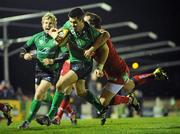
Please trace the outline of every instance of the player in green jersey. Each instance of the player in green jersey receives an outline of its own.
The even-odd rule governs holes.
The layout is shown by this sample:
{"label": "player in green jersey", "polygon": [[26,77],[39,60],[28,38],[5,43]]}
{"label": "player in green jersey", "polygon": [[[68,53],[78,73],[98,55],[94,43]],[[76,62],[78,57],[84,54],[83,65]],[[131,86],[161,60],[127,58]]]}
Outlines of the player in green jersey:
{"label": "player in green jersey", "polygon": [[55,81],[56,76],[57,72],[59,69],[59,64],[57,63],[50,65],[48,65],[44,64],[46,60],[46,58],[53,58],[53,59],[57,57],[60,51],[60,48],[58,44],[52,37],[48,35],[48,31],[52,28],[56,28],[57,26],[57,19],[52,13],[48,12],[42,18],[42,27],[43,31],[36,34],[31,37],[22,48],[23,51],[20,53],[23,54],[23,58],[26,60],[32,60],[33,56],[30,51],[34,48],[35,48],[36,52],[36,56],[35,83],[35,93],[31,106],[29,115],[25,121],[23,121],[19,128],[22,129],[28,128],[30,123],[34,117],[38,110],[40,106],[46,92]]}
{"label": "player in green jersey", "polygon": [[84,16],[84,12],[83,10],[79,8],[74,8],[76,9],[71,10],[68,15],[69,19],[60,30],[54,29],[50,29],[49,34],[60,44],[66,39],[68,46],[69,51],[71,68],[70,69],[64,76],[60,78],[56,84],[56,92],[54,96],[50,111],[49,112],[46,116],[37,119],[37,122],[42,125],[49,125],[51,124],[51,120],[54,116],[62,99],[61,98],[61,94],[67,90],[65,89],[67,89],[74,84],[76,85],[77,94],[82,97],[83,97],[89,102],[95,106],[98,110],[99,111],[103,112],[104,108],[100,103],[97,97],[94,96],[90,91],[86,90],[85,85],[86,78],[90,73],[92,70],[92,66],[93,64],[92,59],[84,56],[84,51],[91,47],[92,45],[97,47],[103,43],[105,43],[109,37],[105,34],[106,35],[102,34],[93,27],[86,23],[83,18]]}

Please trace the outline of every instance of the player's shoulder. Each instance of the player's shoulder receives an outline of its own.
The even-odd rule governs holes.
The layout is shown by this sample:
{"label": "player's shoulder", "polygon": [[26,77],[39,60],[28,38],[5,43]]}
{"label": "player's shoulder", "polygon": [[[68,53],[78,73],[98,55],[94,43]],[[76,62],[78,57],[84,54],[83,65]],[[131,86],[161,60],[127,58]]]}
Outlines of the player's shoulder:
{"label": "player's shoulder", "polygon": [[33,35],[33,37],[45,36],[44,35],[44,31],[40,31],[42,32],[39,32]]}

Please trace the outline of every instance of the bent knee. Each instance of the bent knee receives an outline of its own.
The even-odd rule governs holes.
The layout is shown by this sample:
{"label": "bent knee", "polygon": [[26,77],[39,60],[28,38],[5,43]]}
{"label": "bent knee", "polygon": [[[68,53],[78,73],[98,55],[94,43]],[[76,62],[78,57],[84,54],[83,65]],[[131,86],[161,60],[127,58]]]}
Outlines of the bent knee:
{"label": "bent knee", "polygon": [[36,93],[34,97],[34,99],[42,101],[40,100],[43,100],[44,96],[44,94],[40,93]]}

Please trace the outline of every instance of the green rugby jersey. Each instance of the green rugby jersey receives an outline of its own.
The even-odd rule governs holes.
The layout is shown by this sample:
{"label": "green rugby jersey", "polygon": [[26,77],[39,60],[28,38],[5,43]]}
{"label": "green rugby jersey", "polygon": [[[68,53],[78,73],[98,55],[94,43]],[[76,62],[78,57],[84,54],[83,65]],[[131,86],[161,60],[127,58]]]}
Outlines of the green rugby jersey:
{"label": "green rugby jersey", "polygon": [[92,59],[87,59],[84,55],[84,51],[91,47],[94,43],[97,38],[100,34],[100,32],[98,31],[93,27],[86,23],[81,35],[80,35],[73,30],[75,29],[71,26],[69,21],[67,21],[63,26],[64,29],[68,29],[69,31],[68,38],[68,45],[70,57],[70,62],[81,61],[79,62],[90,63],[92,62]]}
{"label": "green rugby jersey", "polygon": [[41,33],[38,33],[32,36],[26,43],[27,46],[30,47],[34,46],[35,44],[36,49],[36,53],[38,61],[41,63],[41,67],[42,66],[49,69],[54,70],[59,68],[59,65],[57,63],[52,65],[46,65],[48,66],[43,65],[42,61],[46,58],[50,58],[53,59],[57,57],[61,50],[61,49],[58,45],[57,47],[56,41],[44,32],[39,32]]}

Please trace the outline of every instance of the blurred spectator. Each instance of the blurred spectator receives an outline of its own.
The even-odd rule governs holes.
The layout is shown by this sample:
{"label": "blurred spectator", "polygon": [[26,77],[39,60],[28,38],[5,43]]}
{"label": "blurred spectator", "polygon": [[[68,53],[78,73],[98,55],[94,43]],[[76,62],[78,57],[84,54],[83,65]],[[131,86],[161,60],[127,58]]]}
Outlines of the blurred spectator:
{"label": "blurred spectator", "polygon": [[153,108],[154,117],[162,117],[163,116],[164,106],[163,101],[158,97],[156,97],[155,102],[155,104]]}
{"label": "blurred spectator", "polygon": [[15,99],[15,95],[14,90],[10,83],[10,82],[3,80],[2,82],[1,80],[0,87],[0,99]]}

